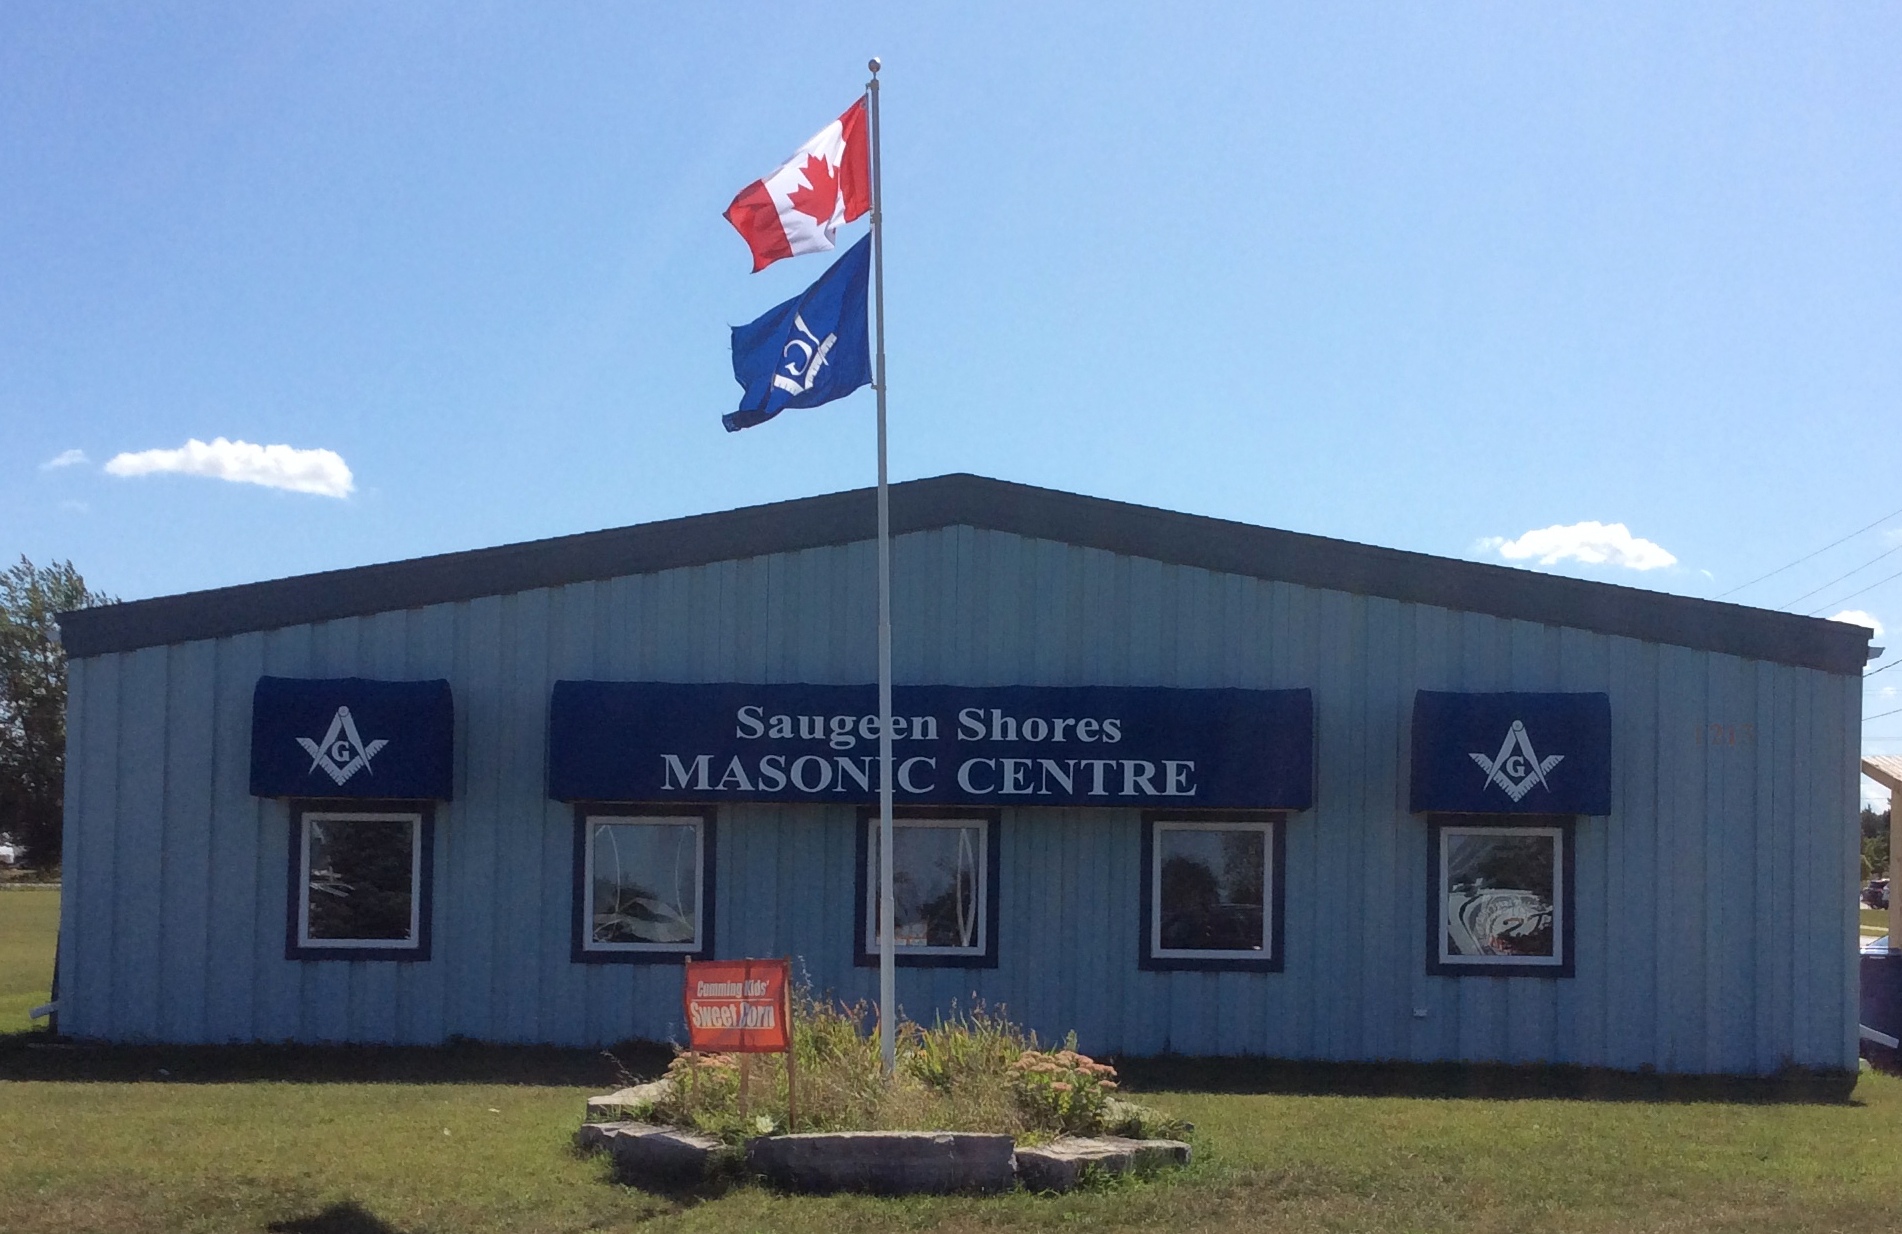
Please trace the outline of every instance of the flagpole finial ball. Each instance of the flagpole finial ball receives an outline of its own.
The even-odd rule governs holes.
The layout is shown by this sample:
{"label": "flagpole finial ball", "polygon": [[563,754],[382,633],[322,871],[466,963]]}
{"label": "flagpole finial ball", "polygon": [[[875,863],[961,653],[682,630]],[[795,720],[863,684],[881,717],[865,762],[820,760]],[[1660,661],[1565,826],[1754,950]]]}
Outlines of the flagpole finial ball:
{"label": "flagpole finial ball", "polygon": [[868,62],[868,70],[875,74],[881,71],[882,63],[879,57],[873,57]]}

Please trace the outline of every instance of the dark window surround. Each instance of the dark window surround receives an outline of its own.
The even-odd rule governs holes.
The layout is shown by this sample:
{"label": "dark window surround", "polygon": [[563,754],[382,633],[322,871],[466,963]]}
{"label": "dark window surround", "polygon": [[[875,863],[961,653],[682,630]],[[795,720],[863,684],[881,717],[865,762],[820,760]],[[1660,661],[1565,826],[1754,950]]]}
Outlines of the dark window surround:
{"label": "dark window surround", "polygon": [[[1576,816],[1566,815],[1431,814],[1427,816],[1427,893],[1426,970],[1429,975],[1459,978],[1486,977],[1515,978],[1572,978],[1575,974],[1575,931],[1577,912],[1575,844]],[[1500,961],[1481,963],[1443,961],[1440,956],[1444,928],[1444,872],[1441,859],[1441,832],[1447,827],[1472,828],[1553,828],[1559,830],[1561,864],[1559,918],[1560,964]]]}
{"label": "dark window surround", "polygon": [[[433,908],[434,803],[429,801],[324,798],[291,800],[288,804],[289,826],[285,959],[293,961],[377,961],[426,962],[431,959]],[[416,896],[417,939],[414,946],[344,947],[301,943],[300,910],[302,895],[305,817],[311,814],[347,815],[392,813],[421,815]]]}
{"label": "dark window surround", "polygon": [[[571,941],[571,963],[681,965],[686,961],[706,959],[713,955],[715,916],[717,807],[672,803],[615,803],[583,802],[574,805]],[[698,946],[692,950],[654,951],[628,949],[594,950],[586,947],[588,932],[588,888],[586,884],[587,820],[606,817],[650,818],[663,817],[699,817],[702,825],[699,899]]]}
{"label": "dark window surround", "polygon": [[[985,945],[983,952],[964,955],[906,955],[907,948],[894,947],[894,963],[900,967],[943,967],[998,968],[999,889],[1001,865],[1001,808],[989,807],[944,806],[895,806],[893,812],[894,825],[901,819],[982,819],[987,824],[984,923]],[[860,967],[877,967],[880,961],[877,950],[867,950],[865,924],[869,893],[870,828],[879,821],[878,807],[861,807],[857,812],[855,857],[855,892],[852,917],[854,964]]]}
{"label": "dark window surround", "polygon": [[[1286,835],[1289,813],[1279,811],[1209,810],[1177,810],[1169,811],[1143,811],[1140,831],[1138,968],[1147,971],[1233,971],[1280,972],[1284,970]],[[1269,950],[1261,958],[1225,957],[1158,956],[1152,955],[1154,854],[1155,824],[1159,823],[1240,822],[1272,824],[1269,857],[1270,863]]]}

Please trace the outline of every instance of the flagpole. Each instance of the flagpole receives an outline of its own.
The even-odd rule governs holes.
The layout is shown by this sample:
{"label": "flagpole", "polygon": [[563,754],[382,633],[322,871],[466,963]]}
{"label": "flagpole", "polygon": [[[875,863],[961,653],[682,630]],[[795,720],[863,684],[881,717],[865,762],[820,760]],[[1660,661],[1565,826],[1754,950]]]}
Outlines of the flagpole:
{"label": "flagpole", "polygon": [[887,387],[885,371],[881,168],[878,57],[867,63],[872,76],[867,86],[870,137],[871,233],[873,244],[874,331],[874,378],[877,424],[878,683],[880,783],[878,927],[879,955],[879,1015],[881,1060],[887,1076],[895,1075],[895,921],[893,880],[892,669],[890,602],[890,522],[887,459]]}

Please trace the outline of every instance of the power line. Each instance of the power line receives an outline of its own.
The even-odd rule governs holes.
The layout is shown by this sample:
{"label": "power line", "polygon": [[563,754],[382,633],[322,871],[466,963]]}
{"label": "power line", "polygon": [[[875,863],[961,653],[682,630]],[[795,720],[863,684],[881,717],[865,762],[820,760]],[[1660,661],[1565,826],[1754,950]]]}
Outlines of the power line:
{"label": "power line", "polygon": [[1718,594],[1714,599],[1721,599],[1764,581],[1815,557],[1870,530],[1888,520],[1902,515],[1902,509],[1898,509],[1843,537],[1754,579]]}
{"label": "power line", "polygon": [[1813,611],[1809,615],[1814,616],[1819,615],[1824,611],[1862,595],[1871,590],[1897,578],[1902,578],[1902,571],[1899,571],[1842,597]]}
{"label": "power line", "polygon": [[1902,542],[1840,576],[1825,583],[1779,606],[1784,608],[1788,608],[1828,588],[1849,578],[1867,568],[1899,551],[1902,551]]}
{"label": "power line", "polygon": [[1902,708],[1896,708],[1896,709],[1871,716],[1867,716],[1863,717],[1863,723],[1895,715],[1902,714]]}
{"label": "power line", "polygon": [[1862,675],[1865,679],[1872,676],[1879,674],[1897,666],[1898,664],[1902,664],[1902,660],[1895,660],[1884,666],[1866,672]]}

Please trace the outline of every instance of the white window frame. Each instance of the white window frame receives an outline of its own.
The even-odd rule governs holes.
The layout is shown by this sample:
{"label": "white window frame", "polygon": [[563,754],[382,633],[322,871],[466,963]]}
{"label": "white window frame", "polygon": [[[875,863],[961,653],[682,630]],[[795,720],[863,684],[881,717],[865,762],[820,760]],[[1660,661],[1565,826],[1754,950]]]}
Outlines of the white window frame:
{"label": "white window frame", "polygon": [[[1150,937],[1146,940],[1149,958],[1159,960],[1267,960],[1275,954],[1274,900],[1277,820],[1224,821],[1172,820],[1157,819],[1151,824],[1150,885],[1146,892],[1149,898]],[[1185,948],[1165,948],[1161,945],[1163,837],[1166,831],[1253,831],[1262,834],[1264,847],[1262,948],[1246,950]]]}
{"label": "white window frame", "polygon": [[[1566,890],[1567,883],[1565,831],[1561,826],[1509,825],[1470,825],[1444,822],[1439,825],[1438,885],[1435,889],[1435,902],[1438,906],[1436,943],[1440,966],[1477,969],[1500,967],[1516,969],[1537,968],[1563,968],[1566,963]],[[1549,838],[1553,852],[1553,885],[1552,890],[1554,954],[1550,957],[1524,956],[1471,956],[1452,953],[1448,947],[1448,919],[1447,896],[1450,880],[1450,840],[1454,835],[1499,837],[1532,836]]]}
{"label": "white window frame", "polygon": [[[701,813],[679,814],[612,813],[603,812],[583,814],[583,876],[580,891],[582,899],[582,952],[598,954],[653,954],[695,956],[704,950],[707,887],[706,868],[707,818]],[[695,898],[692,918],[694,934],[692,939],[678,943],[644,942],[603,942],[594,937],[593,910],[595,837],[598,826],[671,826],[690,825],[694,828]]]}
{"label": "white window frame", "polygon": [[[297,938],[296,945],[300,950],[421,950],[422,934],[424,814],[418,811],[306,809],[300,811]],[[312,824],[320,821],[355,822],[409,822],[411,826],[411,910],[408,937],[403,939],[345,939],[313,938],[310,934],[310,897]]]}
{"label": "white window frame", "polygon": [[[908,944],[894,940],[894,956],[986,957],[989,953],[990,846],[993,842],[991,817],[982,815],[948,815],[927,817],[893,817],[895,846],[898,831],[906,829],[976,829],[979,836],[975,856],[975,881],[977,889],[975,945],[970,946],[940,946]],[[879,817],[874,813],[868,817],[865,824],[869,829],[866,846],[867,862],[862,930],[862,951],[875,957],[879,952],[877,912],[880,887],[879,860]]]}

